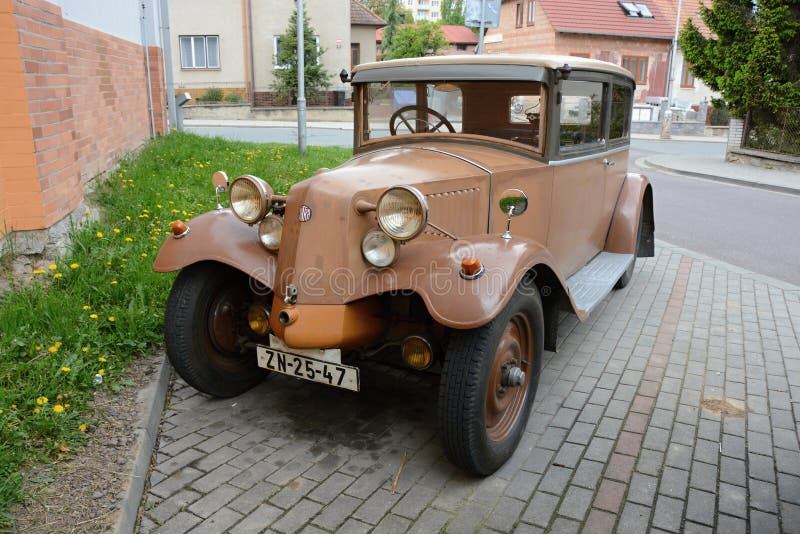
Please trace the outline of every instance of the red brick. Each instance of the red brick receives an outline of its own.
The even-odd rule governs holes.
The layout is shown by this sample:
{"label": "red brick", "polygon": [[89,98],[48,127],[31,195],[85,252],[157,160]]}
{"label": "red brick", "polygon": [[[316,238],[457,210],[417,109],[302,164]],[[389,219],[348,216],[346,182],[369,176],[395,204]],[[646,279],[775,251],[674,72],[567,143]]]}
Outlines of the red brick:
{"label": "red brick", "polygon": [[606,478],[602,482],[593,503],[593,507],[615,513],[619,511],[620,505],[624,497],[627,488],[626,484],[610,480]]}

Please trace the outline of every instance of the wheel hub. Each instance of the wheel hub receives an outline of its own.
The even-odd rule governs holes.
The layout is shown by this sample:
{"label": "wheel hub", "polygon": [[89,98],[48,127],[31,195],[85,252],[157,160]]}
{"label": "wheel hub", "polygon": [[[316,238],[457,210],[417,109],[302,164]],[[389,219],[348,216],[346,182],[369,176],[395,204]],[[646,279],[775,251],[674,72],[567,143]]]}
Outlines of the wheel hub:
{"label": "wheel hub", "polygon": [[516,366],[514,359],[503,366],[503,371],[501,383],[503,387],[517,387],[524,384],[526,374],[521,368]]}

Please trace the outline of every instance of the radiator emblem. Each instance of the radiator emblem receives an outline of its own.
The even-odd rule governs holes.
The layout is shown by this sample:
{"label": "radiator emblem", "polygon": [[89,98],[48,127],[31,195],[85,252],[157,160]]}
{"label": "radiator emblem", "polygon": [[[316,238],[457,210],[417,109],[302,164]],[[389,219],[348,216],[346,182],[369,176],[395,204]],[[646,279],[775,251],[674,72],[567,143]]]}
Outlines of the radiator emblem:
{"label": "radiator emblem", "polygon": [[307,222],[311,219],[312,215],[312,209],[306,205],[301,205],[298,216],[300,222]]}

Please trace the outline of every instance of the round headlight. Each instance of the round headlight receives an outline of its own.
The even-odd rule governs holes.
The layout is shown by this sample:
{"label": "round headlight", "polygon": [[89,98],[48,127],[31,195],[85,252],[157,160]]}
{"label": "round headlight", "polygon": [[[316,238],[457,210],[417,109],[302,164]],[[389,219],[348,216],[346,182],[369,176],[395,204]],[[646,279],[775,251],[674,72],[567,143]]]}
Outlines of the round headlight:
{"label": "round headlight", "polygon": [[270,206],[270,198],[272,191],[269,185],[262,180],[256,177],[248,175],[244,175],[239,177],[230,185],[229,192],[230,205],[235,215],[247,224],[253,224],[264,218],[268,211]]}
{"label": "round headlight", "polygon": [[423,195],[416,188],[409,186],[396,186],[385,191],[380,198],[377,205],[377,219],[382,230],[394,239],[405,241],[412,239],[421,233],[425,228],[428,218],[428,205]]}
{"label": "round headlight", "polygon": [[362,241],[362,253],[367,262],[377,267],[386,267],[392,264],[396,256],[397,250],[397,244],[392,238],[382,231],[374,230],[367,233]]}
{"label": "round headlight", "polygon": [[264,219],[259,225],[258,232],[260,240],[264,247],[271,251],[275,251],[280,248],[283,223],[281,218],[273,214],[271,214]]}

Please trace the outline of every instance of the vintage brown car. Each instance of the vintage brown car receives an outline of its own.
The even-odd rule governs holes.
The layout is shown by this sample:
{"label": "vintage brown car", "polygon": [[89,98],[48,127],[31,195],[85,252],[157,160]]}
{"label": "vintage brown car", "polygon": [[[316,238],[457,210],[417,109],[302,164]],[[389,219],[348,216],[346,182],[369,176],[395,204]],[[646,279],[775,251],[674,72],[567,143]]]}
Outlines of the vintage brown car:
{"label": "vintage brown car", "polygon": [[235,396],[260,382],[269,370],[356,391],[360,389],[359,361],[374,357],[441,374],[438,415],[446,453],[453,462],[474,474],[491,474],[511,456],[523,433],[534,399],[544,350],[556,350],[559,313],[566,310],[583,320],[612,289],[629,283],[636,258],[654,254],[654,224],[651,186],[644,176],[627,172],[634,81],[628,71],[613,64],[574,57],[490,55],[419,58],[364,64],[341,76],[352,84],[354,108],[354,156],[336,169],[323,169],[279,195],[263,180],[247,174],[229,182],[221,171],[213,178],[218,193],[227,192],[230,208],[205,213],[186,223],[177,220],[155,263],[156,271],[180,271],[168,300],[165,319],[167,354],[178,373],[196,389],[220,397]]}

